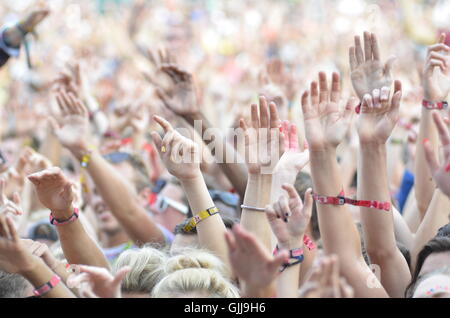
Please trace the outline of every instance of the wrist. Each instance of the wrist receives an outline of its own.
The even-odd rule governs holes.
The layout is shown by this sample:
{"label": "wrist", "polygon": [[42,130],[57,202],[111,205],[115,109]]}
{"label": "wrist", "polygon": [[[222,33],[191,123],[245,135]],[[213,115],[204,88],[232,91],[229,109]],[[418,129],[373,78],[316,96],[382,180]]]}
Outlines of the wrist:
{"label": "wrist", "polygon": [[72,154],[81,162],[83,158],[83,156],[93,151],[89,148],[88,143],[82,140],[81,140],[79,144],[75,146],[70,147],[69,149]]}
{"label": "wrist", "polygon": [[38,257],[31,255],[30,254],[30,258],[28,264],[27,264],[20,269],[18,273],[19,274],[27,279],[28,279],[34,275],[38,269],[40,263],[44,263]]}
{"label": "wrist", "polygon": [[59,210],[53,209],[51,209],[51,213],[53,217],[59,221],[68,219],[72,216],[74,212],[74,208],[72,204],[71,206],[63,209],[57,209]]}
{"label": "wrist", "polygon": [[278,244],[278,248],[281,250],[285,249],[286,250],[290,250],[299,248],[303,248],[304,243],[302,237],[303,239],[304,234],[301,234],[295,237],[287,239],[289,240],[283,241],[279,241]]}

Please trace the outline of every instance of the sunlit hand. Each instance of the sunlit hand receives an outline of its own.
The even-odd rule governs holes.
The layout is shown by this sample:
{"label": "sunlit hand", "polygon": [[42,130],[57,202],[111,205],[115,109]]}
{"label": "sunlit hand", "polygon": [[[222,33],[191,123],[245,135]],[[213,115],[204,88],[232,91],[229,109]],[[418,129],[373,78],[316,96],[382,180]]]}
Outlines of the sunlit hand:
{"label": "sunlit hand", "polygon": [[313,200],[311,194],[312,190],[308,189],[305,194],[305,206],[303,203],[297,192],[293,186],[289,184],[286,184],[281,187],[287,192],[288,196],[282,195],[276,202],[271,205],[266,206],[266,214],[272,229],[272,230],[277,238],[279,247],[287,249],[300,248],[303,246],[303,238],[306,228],[309,223],[312,211],[312,206]]}
{"label": "sunlit hand", "polygon": [[341,143],[349,129],[352,111],[356,105],[356,99],[352,98],[349,99],[344,110],[339,109],[341,90],[339,82],[340,80],[338,73],[333,73],[332,77],[331,90],[328,86],[326,76],[324,72],[319,72],[319,92],[317,82],[313,81],[310,87],[310,91],[305,91],[302,96],[301,103],[304,116],[305,134],[310,151],[322,151],[328,149],[334,149]]}
{"label": "sunlit hand", "polygon": [[428,47],[426,62],[424,66],[423,75],[424,98],[428,101],[435,102],[439,102],[445,100],[450,91],[450,57],[447,55],[450,51],[450,47],[444,44],[446,35],[442,33],[438,43]]}
{"label": "sunlit hand", "polygon": [[281,251],[278,255],[274,256],[261,244],[255,236],[248,232],[238,225],[234,225],[232,230],[227,232],[225,237],[229,250],[230,261],[235,275],[241,280],[253,288],[264,288],[270,285],[275,279],[279,273],[280,266],[288,261],[288,251]]}
{"label": "sunlit hand", "polygon": [[395,81],[394,95],[390,99],[390,91],[388,87],[384,87],[380,90],[376,89],[370,94],[364,95],[361,107],[361,113],[359,116],[357,123],[357,129],[361,145],[362,144],[385,144],[395,126],[399,117],[399,111],[401,96],[401,82]]}
{"label": "sunlit hand", "polygon": [[153,118],[164,130],[164,134],[163,138],[156,132],[152,132],[151,135],[159,154],[167,169],[171,174],[181,180],[195,178],[201,174],[200,169],[201,154],[198,145],[190,139],[183,136],[173,128],[169,122],[158,116],[154,115]]}
{"label": "sunlit hand", "polygon": [[381,87],[390,87],[392,82],[391,70],[395,57],[391,57],[384,65],[381,63],[377,39],[376,35],[368,32],[364,32],[364,53],[362,48],[360,38],[359,36],[355,36],[355,46],[350,47],[349,52],[350,65],[352,85],[358,97],[361,101],[365,94],[370,94],[375,89],[381,89]]}

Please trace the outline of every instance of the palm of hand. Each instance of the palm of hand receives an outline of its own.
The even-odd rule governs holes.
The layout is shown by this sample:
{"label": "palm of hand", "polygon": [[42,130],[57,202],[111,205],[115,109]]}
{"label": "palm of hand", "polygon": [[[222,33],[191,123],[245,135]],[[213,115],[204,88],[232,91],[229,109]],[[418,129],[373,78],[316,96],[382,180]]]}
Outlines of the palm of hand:
{"label": "palm of hand", "polygon": [[328,103],[321,103],[319,106],[319,112],[314,111],[305,118],[306,135],[310,149],[322,149],[328,145],[335,147],[341,143],[348,129],[348,123],[341,115],[338,110],[338,105],[332,101]]}
{"label": "palm of hand", "polygon": [[[255,135],[251,136],[250,134],[245,150],[249,157],[247,161],[247,166],[249,173],[253,174],[268,173],[272,173],[276,166],[279,159],[279,139],[272,136],[267,136],[266,140],[262,140],[266,137],[257,136]],[[263,129],[258,129],[258,134],[262,134]]]}
{"label": "palm of hand", "polygon": [[[163,156],[163,159],[168,171],[177,178],[186,179],[192,178],[196,176],[199,169],[200,169],[199,150],[197,145],[191,140],[185,137],[180,137],[184,140],[179,143],[174,145],[170,155],[166,156]],[[194,149],[190,152],[186,149]],[[180,154],[181,149],[183,153]]]}
{"label": "palm of hand", "polygon": [[82,116],[78,115],[67,115],[62,121],[62,127],[57,131],[57,135],[61,143],[67,148],[74,147],[78,146],[82,140],[88,133],[88,120]]}
{"label": "palm of hand", "polygon": [[351,76],[352,84],[359,98],[362,99],[364,95],[368,93],[370,94],[374,89],[378,89],[382,87],[390,87],[392,83],[393,79],[389,73],[386,74],[383,69],[383,66],[380,61],[376,60],[371,60],[363,63],[351,72]]}
{"label": "palm of hand", "polygon": [[287,223],[280,219],[274,219],[272,225],[272,229],[279,242],[287,242],[293,238],[301,238],[300,236],[303,234],[306,226],[305,217],[302,213],[303,203],[297,199],[289,199],[288,203],[291,210],[291,215]]}
{"label": "palm of hand", "polygon": [[361,142],[371,142],[373,141],[381,143],[385,143],[388,138],[389,137],[394,125],[388,117],[385,111],[375,113],[362,113],[357,123],[357,129],[360,141]]}

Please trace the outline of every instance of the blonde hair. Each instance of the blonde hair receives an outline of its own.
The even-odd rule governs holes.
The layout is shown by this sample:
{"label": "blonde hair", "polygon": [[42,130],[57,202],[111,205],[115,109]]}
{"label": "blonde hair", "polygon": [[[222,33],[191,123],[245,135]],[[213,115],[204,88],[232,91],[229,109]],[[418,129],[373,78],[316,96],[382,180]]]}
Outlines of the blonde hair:
{"label": "blonde hair", "polygon": [[127,265],[131,267],[131,271],[127,273],[122,283],[122,290],[128,292],[140,292],[138,293],[146,292],[150,293],[154,287],[165,275],[163,266],[167,258],[166,254],[155,248],[149,246],[145,246],[139,249],[132,249],[124,251],[117,259],[113,266],[113,273],[117,272],[122,267]]}
{"label": "blonde hair", "polygon": [[[164,277],[154,288],[152,292],[152,297],[157,298],[171,298],[192,297],[219,298],[239,298],[239,292],[237,288],[215,270],[202,268],[188,268],[184,269],[178,270]],[[195,296],[191,295],[195,292]]]}
{"label": "blonde hair", "polygon": [[230,274],[229,271],[223,262],[216,256],[210,252],[206,250],[202,249],[196,249],[188,247],[180,250],[177,250],[177,254],[170,257],[167,261],[164,267],[166,274],[170,274],[176,271],[189,268],[200,268],[214,270],[223,276],[229,278]]}

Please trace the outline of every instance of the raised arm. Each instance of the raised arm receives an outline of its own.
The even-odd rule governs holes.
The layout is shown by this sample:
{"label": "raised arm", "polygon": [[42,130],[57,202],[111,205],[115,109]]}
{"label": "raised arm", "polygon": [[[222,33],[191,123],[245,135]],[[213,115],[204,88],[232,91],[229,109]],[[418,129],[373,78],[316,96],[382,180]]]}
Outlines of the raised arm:
{"label": "raised arm", "polygon": [[[171,79],[171,84],[170,88],[165,90],[159,87],[157,90],[158,95],[165,106],[173,112],[187,121],[202,137],[208,129],[213,128],[202,112],[195,94],[194,82],[191,74],[182,69],[177,65],[171,64],[163,54],[161,62],[155,57],[153,60],[162,73],[167,75]],[[228,162],[222,158],[218,158],[218,164],[233,186],[242,199],[244,195],[247,179],[245,164],[234,162]],[[224,135],[218,135],[219,132],[216,128],[214,137],[220,139],[215,141],[216,148],[222,147],[219,152],[217,148],[211,153],[215,156],[223,153],[228,155],[233,154],[234,158],[235,149],[228,143]]]}
{"label": "raised arm", "polygon": [[59,127],[55,124],[55,132],[62,145],[70,150],[75,157],[79,160],[81,164],[86,166],[87,171],[94,181],[96,187],[103,199],[129,236],[136,244],[142,244],[150,242],[164,244],[165,240],[162,232],[140,204],[136,194],[133,190],[131,185],[126,182],[123,178],[111,164],[105,160],[98,150],[90,147],[89,142],[89,130],[88,113],[82,102],[73,95],[62,93],[58,95],[57,100],[62,112],[63,118]]}
{"label": "raised arm", "polygon": [[[8,216],[4,215],[0,215],[0,269],[9,273],[15,273],[19,274],[25,278],[34,286],[35,290],[40,290],[42,297],[49,298],[73,298],[75,296],[53,272],[39,257],[34,256],[21,240],[14,226],[12,219]],[[50,282],[52,282],[53,287],[45,292],[40,288]]]}
{"label": "raised arm", "polygon": [[[321,196],[334,197],[338,196],[342,190],[342,182],[336,156],[336,148],[344,138],[352,110],[352,101],[348,102],[345,110],[339,110],[339,104],[340,96],[339,75],[334,73],[332,77],[331,89],[329,89],[325,73],[321,72],[319,76],[320,94],[317,82],[312,82],[310,92],[306,91],[302,96],[302,108],[304,116],[306,138],[309,145],[311,171],[314,193]],[[340,267],[341,273],[354,288],[356,297],[386,297],[387,295],[383,288],[370,288],[367,282],[376,279],[365,263],[362,256],[359,235],[349,210],[343,205],[322,204],[318,202],[317,207],[320,230],[326,254],[336,254],[340,261]]]}
{"label": "raised arm", "polygon": [[[431,110],[424,107],[422,107],[419,130],[416,146],[415,171],[415,194],[420,215],[420,219],[422,220],[432,198],[435,186],[435,182],[432,177],[429,170],[423,168],[426,164],[424,145],[422,141],[427,139],[432,147],[437,150],[438,144],[438,140],[436,128],[432,123]],[[450,52],[450,47],[444,44],[445,40],[445,35],[441,35],[438,43],[428,47],[427,58],[424,66],[423,75],[424,101],[432,103],[438,103],[444,101],[450,91],[450,68],[450,58],[443,54]]]}
{"label": "raised arm", "polygon": [[[360,143],[359,158],[357,200],[375,201],[389,205],[389,207],[382,208],[370,206],[361,206],[361,221],[363,228],[365,245],[371,262],[380,266],[381,274],[381,282],[391,297],[403,297],[405,289],[411,278],[407,262],[397,247],[394,228],[394,219],[390,201],[386,155],[386,143],[398,119],[401,94],[401,82],[395,81],[394,97],[390,98],[390,87],[382,87],[381,90],[375,89],[372,94],[368,94],[364,96],[357,125]],[[365,59],[373,59],[371,51],[369,51]]]}
{"label": "raised arm", "polygon": [[214,209],[214,203],[211,198],[200,170],[200,152],[198,145],[191,140],[183,136],[178,132],[164,119],[156,115],[152,118],[164,129],[164,134],[163,138],[156,132],[152,132],[152,138],[168,171],[179,180],[185,192],[194,216],[202,220],[196,224],[197,232],[200,244],[214,253],[229,267],[228,252],[225,240],[225,235],[226,229],[221,217]]}
{"label": "raised arm", "polygon": [[66,178],[58,167],[54,167],[31,175],[27,178],[34,184],[37,195],[42,204],[51,211],[52,224],[56,226],[63,251],[66,258],[71,264],[84,264],[109,268],[109,265],[101,250],[94,240],[89,236],[78,218],[79,214],[78,208],[74,206],[74,202],[73,184]]}
{"label": "raised arm", "polygon": [[286,264],[278,278],[277,296],[281,298],[285,298],[289,297],[294,298],[298,297],[298,286],[301,264],[304,258],[304,245],[303,240],[306,228],[309,223],[312,211],[312,206],[313,200],[311,194],[312,190],[308,189],[305,194],[305,206],[295,189],[291,184],[283,184],[282,189],[286,191],[287,195],[282,195],[274,204],[266,206],[266,214],[272,229],[278,241],[277,250],[288,250],[290,259]]}

